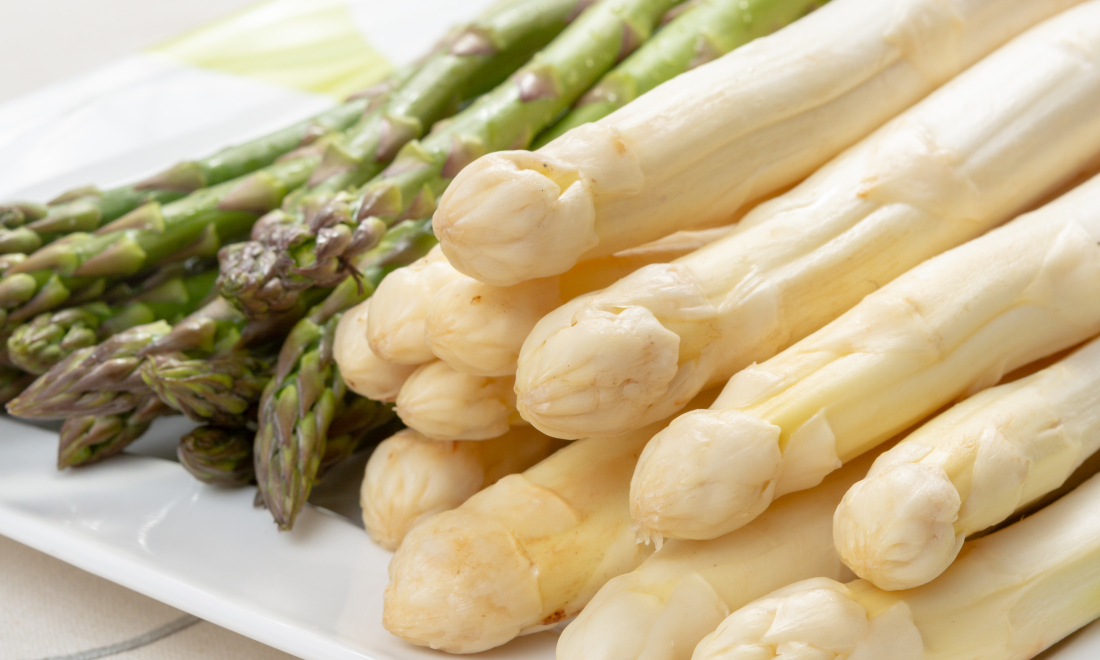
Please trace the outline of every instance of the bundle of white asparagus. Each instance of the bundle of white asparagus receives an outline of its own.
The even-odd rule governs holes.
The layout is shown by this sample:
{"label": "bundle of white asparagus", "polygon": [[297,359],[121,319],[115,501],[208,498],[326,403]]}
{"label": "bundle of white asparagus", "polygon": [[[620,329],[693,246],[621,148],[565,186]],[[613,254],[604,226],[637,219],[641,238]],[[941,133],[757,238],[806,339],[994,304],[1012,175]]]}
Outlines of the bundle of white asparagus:
{"label": "bundle of white asparagus", "polygon": [[504,286],[564,272],[581,260],[612,253],[678,230],[730,222],[747,205],[799,181],[820,165],[1021,31],[1074,4],[1077,0],[835,0],[804,19],[671,80],[600,121],[574,129],[535,152],[507,151],[486,155],[464,168],[444,194],[434,218],[434,229],[448,258],[457,269],[486,283]]}
{"label": "bundle of white asparagus", "polygon": [[838,660],[972,660],[1014,660],[1032,657],[1100,615],[1100,487],[1100,477],[1096,477],[1040,512],[991,535],[965,544],[958,560],[946,572],[928,585],[904,591],[884,592],[863,579],[847,584],[820,578],[792,584],[750,604],[731,615],[695,649],[693,660],[769,660],[773,658],[834,658]]}
{"label": "bundle of white asparagus", "polygon": [[[383,623],[389,631],[413,643],[456,653],[471,653],[498,646],[521,634],[548,628],[576,615],[607,580],[636,568],[654,549],[652,545],[637,544],[628,504],[629,481],[636,461],[647,441],[664,425],[659,423],[618,437],[584,440],[571,444],[525,472],[505,477],[456,508],[428,518],[408,533],[389,566],[390,582],[385,593]],[[707,405],[707,395],[701,395],[697,405]]]}
{"label": "bundle of white asparagus", "polygon": [[564,631],[557,646],[558,659],[583,658],[590,660],[689,660],[696,644],[729,614],[753,600],[793,582],[814,577],[825,577],[844,581],[852,578],[832,547],[831,522],[834,511],[848,487],[865,475],[877,453],[872,452],[831,475],[818,487],[780,499],[755,521],[732,533],[710,541],[670,540],[632,572],[610,580]]}
{"label": "bundle of white asparagus", "polygon": [[712,538],[741,526],[763,511],[775,496],[816,485],[828,473],[957,398],[995,384],[1005,373],[1100,333],[1100,175],[1043,208],[922,264],[868,297],[840,318],[773,358],[743,370],[731,379],[711,409],[681,416],[647,445],[632,482],[631,513],[650,533],[681,538]]}
{"label": "bundle of white asparagus", "polygon": [[857,575],[886,590],[907,589],[925,584],[944,571],[956,557],[966,537],[994,525],[1063,484],[1082,463],[1100,449],[1100,340],[1095,340],[1070,356],[1027,378],[987,390],[959,404],[923,426],[877,460],[869,475],[850,490],[835,514],[834,533],[838,553]]}
{"label": "bundle of white asparagus", "polygon": [[522,347],[516,386],[519,413],[546,434],[564,438],[618,433],[668,416],[705,387],[722,382],[752,362],[767,359],[831,321],[868,294],[928,258],[979,235],[1035,203],[1076,174],[1100,153],[1100,3],[1090,2],[1050,20],[1014,40],[840,156],[790,192],[761,205],[744,218],[737,231],[673,263],[641,269],[608,288],[574,300],[541,320]]}

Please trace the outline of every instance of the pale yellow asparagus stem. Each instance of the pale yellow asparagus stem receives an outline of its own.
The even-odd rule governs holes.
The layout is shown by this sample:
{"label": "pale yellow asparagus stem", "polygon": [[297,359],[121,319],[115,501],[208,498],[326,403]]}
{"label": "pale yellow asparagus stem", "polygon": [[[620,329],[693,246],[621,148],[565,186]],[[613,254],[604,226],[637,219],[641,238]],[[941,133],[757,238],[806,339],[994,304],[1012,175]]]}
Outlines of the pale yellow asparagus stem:
{"label": "pale yellow asparagus stem", "polygon": [[731,235],[670,264],[645,267],[604,290],[574,300],[542,319],[521,349],[517,378],[517,405],[522,415],[543,432],[562,438],[618,433],[669,415],[701,389],[721,382],[751,363],[768,358],[831,321],[873,291],[925,260],[978,235],[1044,198],[1100,153],[1100,4],[1089,2],[1038,26],[978,64],[821,169],[795,189],[754,209]]}
{"label": "pale yellow asparagus stem", "polygon": [[460,372],[441,361],[435,361],[417,368],[404,383],[396,399],[396,412],[405,424],[430,438],[438,440],[484,440],[497,437],[507,432],[511,425],[524,423],[515,411],[514,377],[483,377]]}
{"label": "pale yellow asparagus stem", "polygon": [[636,568],[653,550],[653,545],[636,544],[627,498],[630,474],[642,448],[661,423],[618,437],[573,443],[520,475],[507,476],[454,509],[429,518],[409,532],[390,564],[390,581],[384,596],[383,623],[388,630],[413,643],[457,653],[477,652],[503,644],[519,634],[543,629],[575,615],[607,580]]}
{"label": "pale yellow asparagus stem", "polygon": [[730,380],[712,409],[681,416],[648,444],[632,482],[632,513],[652,532],[680,538],[714,538],[755,518],[777,495],[813,486],[836,467],[931,414],[953,400],[995,384],[1006,372],[1100,334],[1100,177],[1096,177],[1049,205],[922,264],[869,296],[843,316],[773,358],[743,370]]}
{"label": "pale yellow asparagus stem", "polygon": [[955,558],[965,538],[1002,521],[1030,503],[1060,487],[1083,462],[1100,448],[1100,340],[1095,340],[1072,355],[1031,376],[975,395],[919,428],[878,460],[869,475],[850,490],[835,513],[834,534],[837,551],[856,574],[887,590],[907,589],[925,584],[943,572]]}
{"label": "pale yellow asparagus stem", "polygon": [[[679,232],[654,242],[605,257],[583,262],[560,276],[531,280],[509,287],[494,287],[464,275],[444,286],[432,298],[425,323],[426,340],[435,355],[459,371],[484,376],[510,376],[515,374],[520,349],[524,340],[540,319],[564,302],[578,295],[602,288],[645,265],[670,262],[715,240],[729,232],[728,226],[715,229]],[[412,320],[407,316],[401,319],[408,324]]]}
{"label": "pale yellow asparagus stem", "polygon": [[449,259],[462,273],[501,287],[564,272],[581,260],[616,252],[679,229],[729,222],[752,202],[797,182],[828,160],[1023,30],[1075,4],[1077,0],[836,0],[775,33],[668,81],[602,120],[572,130],[535,152],[507,151],[484,156],[462,170],[442,197],[432,225]]}
{"label": "pale yellow asparagus stem", "polygon": [[776,589],[796,581],[820,576],[845,581],[853,578],[831,546],[831,522],[833,511],[850,485],[865,475],[876,454],[872,452],[834,473],[816,488],[780,499],[760,517],[742,529],[710,541],[671,540],[635,570],[608,582],[564,631],[556,647],[559,660],[582,658],[593,660],[689,660],[695,645],[731,612]]}
{"label": "pale yellow asparagus stem", "polygon": [[1018,660],[1032,657],[1100,615],[1100,477],[1096,477],[1029,518],[988,536],[965,544],[957,561],[946,572],[928,585],[904,591],[886,592],[861,579],[846,585],[822,578],[792,584],[735,612],[697,646],[693,660],[770,660],[774,658],[833,658],[840,660]]}
{"label": "pale yellow asparagus stem", "polygon": [[461,275],[451,267],[437,246],[425,256],[413,263],[388,274],[368,301],[370,312],[367,325],[367,337],[371,348],[376,355],[389,362],[412,365],[426,363],[435,359],[424,337],[424,321],[431,298],[438,290]]}
{"label": "pale yellow asparagus stem", "polygon": [[344,381],[351,390],[369,399],[386,402],[395,401],[404,383],[419,365],[397,364],[383,360],[373,352],[367,339],[368,316],[370,304],[367,300],[345,312],[338,323],[334,337],[333,355]]}
{"label": "pale yellow asparagus stem", "polygon": [[372,539],[386,549],[396,549],[410,529],[433,514],[456,508],[476,493],[507,475],[523,471],[542,460],[564,445],[562,441],[550,438],[527,426],[520,426],[495,439],[486,441],[433,441],[411,429],[403,430],[379,444],[368,462],[360,493],[364,524]]}

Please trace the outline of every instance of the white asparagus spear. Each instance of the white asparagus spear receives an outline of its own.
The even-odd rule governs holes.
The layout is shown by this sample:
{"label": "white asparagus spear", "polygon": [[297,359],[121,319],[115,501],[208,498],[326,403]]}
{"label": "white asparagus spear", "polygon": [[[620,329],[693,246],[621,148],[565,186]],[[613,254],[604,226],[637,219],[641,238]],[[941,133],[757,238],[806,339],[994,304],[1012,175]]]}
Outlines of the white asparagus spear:
{"label": "white asparagus spear", "polygon": [[562,438],[616,433],[669,416],[701,389],[722,382],[747,365],[768,358],[831,321],[869,293],[928,258],[980,234],[1040,200],[1100,154],[1100,16],[1100,4],[1091,1],[1029,31],[954,80],[825,167],[790,192],[756,208],[731,235],[669,265],[644,268],[606,289],[570,302],[541,321],[524,344],[517,373],[517,402],[521,415],[545,433]]}
{"label": "white asparagus spear", "polygon": [[[507,476],[453,510],[434,515],[410,531],[389,566],[390,581],[384,596],[383,622],[387,630],[410,642],[454,653],[472,653],[501,645],[521,634],[545,629],[577,614],[607,580],[636,568],[652,551],[654,546],[636,543],[627,497],[630,475],[643,446],[663,422],[618,437],[573,443],[522,474]],[[698,405],[706,405],[710,395],[700,395]]]}
{"label": "white asparagus spear", "polygon": [[371,348],[367,339],[368,315],[371,300],[367,300],[345,312],[338,323],[333,342],[333,355],[342,377],[349,388],[360,395],[373,400],[387,402],[395,401],[402,386],[409,376],[417,369],[417,365],[397,364],[380,359]]}
{"label": "white asparagus spear", "polygon": [[834,535],[837,551],[857,575],[886,590],[906,589],[925,584],[943,572],[956,557],[966,537],[1005,520],[1015,512],[1060,487],[1085,460],[1100,449],[1100,340],[1095,340],[1071,356],[1027,378],[990,389],[964,401],[913,432],[904,441],[878,459],[867,478],[853,486],[835,512]]}
{"label": "white asparagus spear", "polygon": [[616,252],[678,230],[727,223],[751,203],[791,185],[973,63],[1030,26],[1074,4],[1077,0],[836,0],[779,31],[668,81],[602,120],[572,130],[535,152],[507,151],[484,156],[462,170],[443,195],[432,224],[447,256],[458,270],[487,283],[502,286],[565,272],[580,260]]}
{"label": "white asparagus spear", "polygon": [[524,424],[515,409],[514,377],[491,377],[477,376],[457,371],[445,363],[437,360],[421,366],[411,374],[402,386],[396,400],[396,412],[405,424],[430,438],[438,440],[484,440],[501,436],[514,424]]}
{"label": "white asparagus spear", "polygon": [[367,338],[372,351],[381,358],[393,363],[415,365],[426,363],[436,359],[424,338],[424,322],[427,312],[427,304],[438,290],[461,275],[452,268],[437,246],[426,255],[408,266],[395,270],[386,276],[368,301],[370,312],[367,325]]}
{"label": "white asparagus spear", "polygon": [[520,349],[524,340],[540,319],[564,302],[578,295],[603,288],[643,266],[672,261],[706,245],[729,232],[728,226],[706,230],[678,232],[657,241],[601,258],[583,262],[560,276],[531,280],[509,287],[494,287],[464,275],[444,286],[432,298],[425,323],[426,340],[435,355],[459,371],[484,376],[510,376],[515,374]]}
{"label": "white asparagus spear", "polygon": [[631,487],[632,514],[651,532],[679,538],[713,538],[745,524],[765,509],[775,496],[813,486],[836,467],[916,423],[954,399],[995,384],[1006,372],[1100,334],[1100,175],[1043,208],[922,264],[869,296],[838,319],[773,358],[734,375],[712,408],[681,416],[649,443],[638,465]]}
{"label": "white asparagus spear", "polygon": [[456,508],[480,490],[507,475],[523,471],[542,460],[564,445],[563,441],[552,439],[527,426],[518,426],[496,439],[485,441],[433,441],[410,429],[403,430],[380,443],[368,461],[360,495],[364,524],[373,540],[386,549],[396,549],[410,529],[433,514]]}
{"label": "white asparagus spear", "polygon": [[735,612],[697,646],[693,660],[769,660],[776,658],[859,660],[1022,660],[1033,657],[1100,615],[1100,477],[1096,477],[1029,518],[965,545],[958,560],[940,577],[923,587],[888,593],[861,579],[846,585],[820,578],[790,585]]}
{"label": "white asparagus spear", "polygon": [[782,586],[811,577],[825,577],[843,581],[854,579],[832,548],[831,521],[833,512],[849,486],[866,474],[876,454],[872,452],[831,475],[818,487],[782,498],[758,518],[741,529],[711,541],[670,540],[633,571],[609,581],[562,634],[557,646],[557,659],[614,660],[689,660],[696,645],[731,612]]}

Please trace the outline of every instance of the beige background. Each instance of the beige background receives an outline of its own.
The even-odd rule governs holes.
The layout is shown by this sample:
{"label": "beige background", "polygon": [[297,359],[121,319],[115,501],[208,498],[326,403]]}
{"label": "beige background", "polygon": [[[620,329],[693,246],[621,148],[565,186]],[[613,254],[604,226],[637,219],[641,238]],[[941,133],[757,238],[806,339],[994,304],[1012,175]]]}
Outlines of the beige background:
{"label": "beige background", "polygon": [[29,2],[0,0],[0,73],[0,103],[48,84],[95,68],[111,60],[150,46],[258,2],[254,0],[36,0]]}

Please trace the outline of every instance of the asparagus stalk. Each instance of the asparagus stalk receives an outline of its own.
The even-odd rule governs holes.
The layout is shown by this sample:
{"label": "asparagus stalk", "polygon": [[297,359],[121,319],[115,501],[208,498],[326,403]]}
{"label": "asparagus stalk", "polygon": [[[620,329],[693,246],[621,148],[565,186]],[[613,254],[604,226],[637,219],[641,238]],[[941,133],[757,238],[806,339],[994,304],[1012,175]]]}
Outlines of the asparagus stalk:
{"label": "asparagus stalk", "polygon": [[599,120],[630,103],[646,92],[684,72],[711,61],[753,40],[776,31],[824,3],[814,0],[699,0],[673,10],[677,15],[627,59],[601,78],[576,104],[572,110],[539,136],[532,147],[538,149],[576,127]]}
{"label": "asparagus stalk", "polygon": [[922,426],[880,458],[867,478],[852,487],[835,513],[834,536],[839,555],[859,575],[884,590],[911,589],[933,580],[953,562],[966,538],[1000,522],[1061,486],[1084,461],[1100,449],[1100,340],[1095,340],[1071,356],[1027,378],[979,393]]}
{"label": "asparagus stalk", "polygon": [[310,492],[326,449],[326,438],[333,419],[348,402],[346,387],[332,356],[333,335],[343,312],[368,298],[384,275],[395,267],[419,258],[433,243],[429,221],[408,221],[392,228],[375,249],[359,256],[355,264],[360,276],[342,283],[294,327],[281,349],[273,378],[263,392],[259,412],[259,428],[255,441],[255,463],[258,483],[267,507],[282,529],[289,529]]}
{"label": "asparagus stalk", "polygon": [[1032,29],[964,73],[837,158],[788,193],[757,207],[742,220],[737,232],[666,266],[641,270],[605,290],[569,303],[542,320],[524,344],[517,373],[517,404],[522,415],[543,432],[564,438],[615,433],[671,414],[698,391],[724,381],[751,363],[763,361],[827,324],[876,289],[925,260],[983,233],[1042,200],[1084,168],[1100,149],[1100,118],[1092,110],[1100,101],[1100,67],[1082,67],[1077,55],[1064,47],[1065,39],[1100,43],[1100,6],[1088,2]]}
{"label": "asparagus stalk", "polygon": [[[679,232],[658,241],[580,264],[560,276],[531,280],[509,287],[494,287],[464,275],[430,292],[423,323],[423,335],[432,353],[456,370],[473,375],[498,377],[515,375],[521,346],[539,320],[561,304],[578,295],[601,289],[642,267],[656,263],[666,263],[698,249],[728,232],[727,226],[709,230]],[[374,336],[404,336],[415,331],[404,326],[419,319],[406,311],[393,324],[379,323]],[[372,299],[372,305],[382,306],[384,284]],[[405,309],[414,307],[413,297],[405,297]]]}
{"label": "asparagus stalk", "polygon": [[7,342],[9,358],[14,365],[32,374],[41,375],[76,350],[93,346],[108,337],[133,327],[161,320],[174,323],[196,310],[204,302],[208,300],[217,276],[217,271],[212,269],[189,276],[179,275],[167,277],[154,276],[159,282],[131,298],[129,304],[112,306],[102,302],[94,302],[53,312],[46,312],[17,327]]}
{"label": "asparagus stalk", "polygon": [[636,544],[627,499],[628,481],[639,452],[662,423],[611,439],[583,440],[571,444],[521,474],[507,476],[452,510],[435,515],[410,530],[390,563],[389,582],[384,595],[383,624],[389,631],[410,642],[454,653],[474,653],[504,644],[520,634],[548,628],[577,614],[607,580],[634,569],[654,551],[651,545]]}
{"label": "asparagus stalk", "polygon": [[713,408],[680,417],[647,445],[632,483],[631,510],[644,529],[670,537],[706,539],[737,529],[763,511],[775,496],[816,485],[830,471],[958,398],[995,384],[1005,373],[1100,334],[1100,177],[1095,177],[1067,195],[988,234],[927,261],[872,294],[835,321],[771,359],[745,369],[729,381]]}
{"label": "asparagus stalk", "polygon": [[152,393],[142,379],[140,367],[146,357],[159,354],[181,352],[193,358],[214,356],[273,341],[284,335],[286,327],[301,318],[298,309],[264,323],[251,323],[220,297],[174,325],[161,321],[134,327],[113,336],[95,346],[75,351],[39,378],[19,397],[8,404],[8,411],[13,415],[30,418],[61,419],[79,415],[106,415],[127,412]]}
{"label": "asparagus stalk", "polygon": [[225,241],[245,235],[259,216],[278,206],[285,193],[304,183],[317,157],[304,157],[264,168],[246,177],[201,190],[170,204],[149,203],[101,228],[94,234],[74,233],[40,250],[8,270],[0,281],[0,308],[6,309],[6,319],[0,331],[10,332],[19,323],[63,304],[75,296],[94,297],[110,283],[148,270],[161,263],[197,256],[213,256]]}
{"label": "asparagus stalk", "polygon": [[368,315],[370,299],[353,307],[344,313],[338,323],[334,334],[333,357],[348,388],[366,398],[382,402],[395,402],[402,385],[419,365],[402,365],[382,360],[372,350],[367,340]]}
{"label": "asparagus stalk", "polygon": [[1100,615],[1100,521],[1094,513],[1100,504],[1100,478],[1094,477],[1073,492],[1029,518],[966,545],[961,556],[942,576],[926,586],[899,592],[883,592],[864,580],[844,584],[821,578],[792,584],[752,603],[729,616],[695,651],[694,660],[772,659],[798,650],[802,657],[822,657],[963,660],[973,658],[1004,660],[1032,657]]}
{"label": "asparagus stalk", "polygon": [[239,145],[228,147],[204,158],[181,162],[140,182],[104,191],[91,187],[78,188],[65,193],[45,205],[19,202],[0,205],[0,253],[29,253],[65,234],[76,232],[90,232],[148,203],[167,204],[200,189],[235,179],[272,164],[289,153],[315,144],[322,138],[351,127],[367,112],[381,102],[416,71],[416,66],[398,72],[386,80],[311,118]]}
{"label": "asparagus stalk", "polygon": [[606,255],[678,230],[727,223],[759,200],[795,184],[837,154],[1018,33],[1076,2],[982,0],[950,9],[937,0],[844,0],[830,3],[789,27],[671,80],[606,119],[577,128],[535,152],[511,151],[484,156],[465,169],[441,200],[433,225],[445,253],[457,270],[487,283],[502,286],[565,272],[580,260]]}
{"label": "asparagus stalk", "polygon": [[177,450],[177,455],[182,466],[198,480],[208,484],[229,487],[245,486],[255,481],[252,454],[253,433],[241,427],[232,427],[228,428],[210,425],[199,427],[181,437]]}
{"label": "asparagus stalk", "polygon": [[669,540],[633,571],[608,581],[562,634],[557,647],[557,658],[610,658],[625,660],[658,657],[668,660],[689,660],[698,642],[717,627],[726,616],[750,602],[792,582],[817,577],[845,580],[853,578],[831,546],[831,523],[833,512],[848,488],[867,473],[876,452],[869,453],[829,476],[819,487],[781,499],[747,527],[710,541]]}
{"label": "asparagus stalk", "polygon": [[365,527],[375,542],[387,549],[396,549],[411,528],[434,514],[456,508],[476,493],[507,475],[523,471],[550,455],[565,444],[526,427],[516,427],[497,439],[482,441],[433,441],[410,429],[401,431],[380,443],[368,461],[360,497]]}
{"label": "asparagus stalk", "polygon": [[58,468],[78,467],[95,463],[118,453],[146,432],[156,418],[175,413],[154,396],[146,395],[135,404],[132,410],[120,413],[101,415],[81,415],[68,418],[62,426],[59,439]]}
{"label": "asparagus stalk", "polygon": [[411,374],[402,386],[396,400],[396,412],[405,424],[430,438],[438,440],[483,440],[497,437],[506,433],[512,424],[522,423],[515,408],[514,377],[483,377],[457,371],[439,360],[421,366]]}
{"label": "asparagus stalk", "polygon": [[317,285],[330,286],[348,276],[347,259],[370,246],[380,228],[402,219],[428,217],[434,212],[436,200],[457,172],[480,154],[507,148],[526,147],[537,133],[612,66],[647,38],[661,15],[680,0],[625,0],[598,4],[588,9],[509,80],[491,91],[422,140],[409,142],[400,150],[391,165],[355,195],[334,199],[315,220],[311,229],[268,249],[268,257],[251,254],[244,248],[233,251],[223,263],[222,289],[231,293],[244,309],[262,309],[282,304],[302,289]]}

